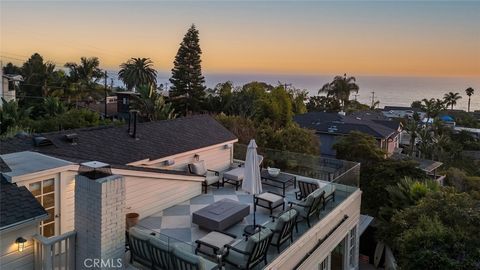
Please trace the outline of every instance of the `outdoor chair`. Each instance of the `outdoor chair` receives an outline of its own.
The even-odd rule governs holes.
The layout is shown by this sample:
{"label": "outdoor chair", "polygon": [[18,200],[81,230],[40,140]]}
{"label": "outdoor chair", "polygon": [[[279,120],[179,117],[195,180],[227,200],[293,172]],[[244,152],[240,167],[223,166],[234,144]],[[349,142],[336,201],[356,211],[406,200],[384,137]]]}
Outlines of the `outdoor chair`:
{"label": "outdoor chair", "polygon": [[[226,182],[230,184],[234,186],[237,191],[239,187],[241,187],[243,181],[244,175],[244,164],[241,164],[237,166],[232,168],[232,169],[227,171],[223,173],[222,178],[222,186],[224,186]],[[262,155],[258,155],[260,170],[262,165],[263,159],[264,159]]]}
{"label": "outdoor chair", "polygon": [[129,231],[129,236],[128,241],[129,239],[130,255],[130,263],[136,262],[148,268],[152,268],[152,258],[150,249],[150,245],[149,241],[152,235],[149,232],[133,227]]}
{"label": "outdoor chair", "polygon": [[278,217],[272,216],[272,221],[262,226],[270,229],[273,233],[272,242],[271,240],[271,245],[276,246],[279,254],[280,252],[280,246],[287,241],[290,240],[291,244],[293,241],[293,229],[296,223],[298,213],[295,209],[291,209],[282,213]]}
{"label": "outdoor chair", "polygon": [[172,269],[173,265],[171,259],[171,254],[172,248],[169,243],[155,237],[151,237],[149,241],[150,245],[150,249],[152,261],[152,269],[157,270],[161,270]]}
{"label": "outdoor chair", "polygon": [[319,186],[318,181],[311,179],[301,179],[297,180],[297,185],[299,189],[299,190],[295,192],[296,199],[298,200],[302,200],[304,199],[310,194],[314,191],[319,188]]}
{"label": "outdoor chair", "polygon": [[231,245],[225,245],[226,249],[225,256],[223,257],[223,261],[240,269],[244,269],[248,270],[251,269],[261,262],[263,261],[266,266],[267,264],[267,253],[273,234],[271,230],[267,228],[261,228],[259,231],[252,235],[246,240],[241,240]]}
{"label": "outdoor chair", "polygon": [[334,203],[335,199],[335,191],[336,189],[334,184],[330,183],[320,189],[324,191],[325,191],[323,203],[323,209],[325,209],[325,205],[326,205],[328,201],[332,200]]}
{"label": "outdoor chair", "polygon": [[188,169],[190,173],[197,175],[204,176],[205,178],[204,183],[203,181],[202,186],[205,194],[206,192],[207,194],[207,189],[209,185],[211,185],[216,184],[217,190],[220,186],[220,172],[213,170],[207,169],[207,168],[204,161],[202,160],[203,161],[199,161],[188,164]]}
{"label": "outdoor chair", "polygon": [[186,270],[212,270],[219,269],[218,264],[214,263],[195,254],[191,251],[191,247],[184,244],[174,244],[172,252],[173,269]]}
{"label": "outdoor chair", "polygon": [[289,203],[293,209],[297,210],[301,219],[296,221],[296,230],[298,233],[298,223],[305,219],[309,228],[311,227],[311,219],[319,214],[322,203],[323,205],[325,190],[318,189],[313,192],[307,196],[307,198],[303,201],[293,201],[289,202]]}

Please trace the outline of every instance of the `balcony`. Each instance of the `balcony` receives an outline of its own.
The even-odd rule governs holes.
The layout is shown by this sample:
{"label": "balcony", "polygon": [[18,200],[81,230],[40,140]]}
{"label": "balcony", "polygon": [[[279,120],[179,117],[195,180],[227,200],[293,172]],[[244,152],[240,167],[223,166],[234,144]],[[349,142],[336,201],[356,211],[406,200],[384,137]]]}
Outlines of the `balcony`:
{"label": "balcony", "polygon": [[[272,245],[268,250],[267,259],[268,265],[260,263],[255,269],[277,269],[299,267],[308,261],[309,255],[331,236],[335,234],[335,230],[350,218],[357,219],[357,214],[350,214],[359,212],[360,202],[360,193],[358,186],[360,165],[358,163],[288,152],[284,152],[270,149],[258,149],[260,154],[264,155],[264,166],[277,167],[283,172],[295,177],[297,182],[305,179],[318,180],[320,187],[335,186],[335,201],[329,200],[325,206],[314,220],[309,228],[306,222],[298,222],[298,233],[294,230],[292,243],[286,242],[280,248],[280,253]],[[193,252],[196,247],[195,240],[199,239],[210,232],[202,229],[192,222],[192,213],[222,199],[230,199],[250,206],[250,214],[240,222],[224,230],[230,234],[236,235],[238,239],[242,239],[245,226],[253,224],[254,215],[253,206],[253,197],[240,189],[236,191],[234,186],[226,184],[218,189],[214,186],[210,187],[207,194],[202,194],[140,220],[136,227],[150,232],[168,244],[179,243]],[[271,220],[269,210],[258,206],[255,215],[257,224],[265,224]],[[244,157],[246,147],[242,145],[235,145],[234,157],[236,162],[243,162],[239,159]],[[295,200],[295,187],[291,186],[286,188],[285,197],[286,202]],[[277,193],[282,193],[281,189],[268,185],[263,184],[263,190]],[[274,215],[282,212],[281,208],[274,209]],[[356,207],[355,211],[349,212],[348,209]],[[227,265],[225,269],[237,269]],[[214,262],[215,258],[205,257]],[[135,264],[130,267],[137,267]],[[345,237],[341,235],[337,237]]]}

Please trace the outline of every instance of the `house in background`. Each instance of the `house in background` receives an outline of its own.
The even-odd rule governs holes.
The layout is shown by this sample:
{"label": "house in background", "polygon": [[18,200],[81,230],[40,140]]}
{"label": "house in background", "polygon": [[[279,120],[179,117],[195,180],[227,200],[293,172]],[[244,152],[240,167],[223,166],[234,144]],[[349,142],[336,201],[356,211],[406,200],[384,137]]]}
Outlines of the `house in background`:
{"label": "house in background", "polygon": [[332,147],[341,137],[349,134],[353,131],[358,131],[373,136],[377,141],[380,148],[385,150],[390,155],[394,153],[399,146],[402,127],[399,121],[390,119],[375,111],[369,111],[367,112],[359,112],[349,115],[345,115],[337,113],[319,112],[311,112],[304,114],[295,116],[294,121],[304,128],[314,130],[320,141],[320,149],[321,155],[335,157],[337,152]]}
{"label": "house in background", "polygon": [[[3,74],[3,68],[0,68],[1,81],[0,98],[1,99],[5,99],[7,102],[11,100],[15,100],[16,98],[16,88],[21,81],[23,81],[23,77],[21,75],[9,74]],[[0,103],[0,107],[2,105],[1,101]]]}
{"label": "house in background", "polygon": [[403,119],[407,118],[409,119],[413,117],[414,113],[418,114],[421,120],[426,116],[426,114],[422,109],[409,107],[395,106],[386,106],[381,110],[384,116],[390,118],[399,118]]}

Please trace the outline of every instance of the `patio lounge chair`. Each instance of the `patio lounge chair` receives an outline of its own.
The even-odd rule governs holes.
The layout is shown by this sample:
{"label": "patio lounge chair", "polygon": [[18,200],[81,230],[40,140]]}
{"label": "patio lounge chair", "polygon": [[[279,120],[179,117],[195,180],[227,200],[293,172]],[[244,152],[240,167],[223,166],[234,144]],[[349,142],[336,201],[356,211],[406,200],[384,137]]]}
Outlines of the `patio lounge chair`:
{"label": "patio lounge chair", "polygon": [[[227,183],[234,185],[236,190],[240,187],[241,187],[243,181],[244,175],[244,169],[243,165],[245,164],[241,164],[230,168],[233,168],[223,173],[222,178],[222,186],[224,186],[226,182]],[[264,159],[262,155],[258,155],[260,170],[262,165],[263,159]]]}
{"label": "patio lounge chair", "polygon": [[304,199],[310,194],[314,191],[319,188],[319,186],[318,181],[311,179],[301,179],[297,180],[297,185],[299,189],[299,190],[295,192],[296,198],[298,200],[302,200]]}
{"label": "patio lounge chair", "polygon": [[173,248],[172,254],[173,268],[171,269],[188,270],[212,270],[219,269],[217,264],[201,257],[193,253],[189,248],[184,245],[180,244],[175,244]]}
{"label": "patio lounge chair", "polygon": [[292,208],[298,211],[299,215],[302,219],[298,220],[296,225],[296,229],[298,233],[298,223],[304,219],[306,220],[309,228],[311,227],[311,218],[318,216],[319,212],[324,200],[325,191],[321,189],[318,189],[313,192],[307,196],[307,198],[303,201],[293,201],[289,202]]}
{"label": "patio lounge chair", "polygon": [[236,267],[242,269],[251,269],[263,261],[267,266],[267,253],[273,234],[271,230],[267,228],[262,228],[257,232],[249,237],[248,240],[242,240],[231,245],[225,245],[226,251],[223,261]]}
{"label": "patio lounge chair", "polygon": [[276,246],[279,254],[280,252],[280,246],[288,240],[293,241],[293,229],[296,223],[298,213],[295,209],[291,209],[282,213],[277,217],[272,216],[273,220],[270,222],[264,225],[264,227],[269,228],[273,233],[272,242],[271,240],[271,245]]}
{"label": "patio lounge chair", "polygon": [[204,188],[204,193],[207,193],[207,189],[209,185],[211,185],[216,184],[217,188],[217,190],[220,186],[220,172],[213,170],[207,169],[207,168],[204,161],[202,160],[203,161],[199,161],[188,164],[188,169],[190,173],[202,176],[206,177],[205,178],[204,182],[202,184],[203,190]]}

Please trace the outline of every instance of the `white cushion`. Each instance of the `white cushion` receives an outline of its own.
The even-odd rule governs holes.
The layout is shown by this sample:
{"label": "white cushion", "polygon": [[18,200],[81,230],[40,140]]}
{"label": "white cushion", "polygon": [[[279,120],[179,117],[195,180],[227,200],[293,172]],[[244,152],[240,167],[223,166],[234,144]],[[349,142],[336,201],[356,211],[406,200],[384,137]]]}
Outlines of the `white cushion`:
{"label": "white cushion", "polygon": [[220,177],[214,174],[213,175],[209,173],[206,176],[205,181],[207,182],[207,186],[208,185],[218,182]]}
{"label": "white cushion", "polygon": [[261,198],[263,200],[258,200],[258,204],[264,206],[268,207],[268,203],[266,202],[270,202],[272,203],[272,207],[275,207],[283,203],[284,202],[284,198],[283,197],[272,193],[266,192],[257,196],[257,198]]}
{"label": "white cushion", "polygon": [[192,173],[199,175],[205,175],[207,172],[206,165],[205,167],[205,163],[202,159],[202,161],[195,162],[191,164],[191,167]]}
{"label": "white cushion", "polygon": [[244,176],[244,169],[243,167],[239,167],[234,169],[233,169],[224,173],[223,176],[225,178],[232,180],[238,181],[243,180]]}

